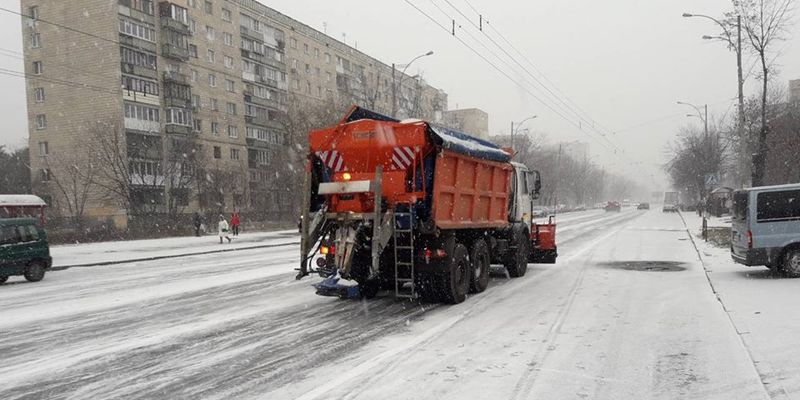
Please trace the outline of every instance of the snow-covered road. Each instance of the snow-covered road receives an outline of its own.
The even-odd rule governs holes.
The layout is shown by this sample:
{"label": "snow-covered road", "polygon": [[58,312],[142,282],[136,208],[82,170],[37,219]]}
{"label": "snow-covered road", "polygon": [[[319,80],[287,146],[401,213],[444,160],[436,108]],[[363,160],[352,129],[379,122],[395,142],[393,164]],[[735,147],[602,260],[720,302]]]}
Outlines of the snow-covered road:
{"label": "snow-covered road", "polygon": [[319,278],[294,281],[298,245],[54,271],[36,285],[14,278],[0,288],[0,399],[65,399],[462,399],[466,398],[535,399],[707,398],[730,399],[768,398],[746,348],[713,293],[680,215],[626,210],[621,213],[590,211],[566,215],[559,219],[559,262],[555,265],[531,265],[525,278],[509,280],[498,270],[487,291],[453,307],[392,300],[388,295],[371,301],[355,302],[315,296],[309,285]]}

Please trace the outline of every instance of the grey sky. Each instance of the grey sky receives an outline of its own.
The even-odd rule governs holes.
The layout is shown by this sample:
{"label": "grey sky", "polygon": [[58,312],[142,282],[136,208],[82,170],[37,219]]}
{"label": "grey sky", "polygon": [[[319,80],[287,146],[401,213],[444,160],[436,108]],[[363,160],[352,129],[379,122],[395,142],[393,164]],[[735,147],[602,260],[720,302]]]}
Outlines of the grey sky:
{"label": "grey sky", "polygon": [[[733,100],[736,94],[735,58],[723,44],[703,41],[700,36],[720,32],[709,20],[685,19],[680,15],[687,11],[718,16],[730,8],[730,0],[663,0],[565,1],[561,0],[511,1],[467,0],[520,50],[564,93],[598,123],[614,132],[608,139],[627,153],[622,155],[606,150],[598,141],[604,141],[588,127],[581,131],[555,114],[495,70],[403,0],[383,1],[343,0],[328,2],[305,0],[271,0],[264,3],[321,31],[327,24],[327,33],[388,63],[405,63],[417,55],[432,49],[436,54],[416,62],[409,72],[420,73],[433,85],[444,89],[450,96],[450,108],[479,107],[490,113],[490,133],[507,133],[512,119],[518,121],[533,114],[540,117],[525,125],[536,131],[545,133],[551,142],[580,140],[589,142],[596,161],[610,169],[664,182],[659,166],[665,161],[664,147],[682,126],[694,122],[684,117],[691,109],[675,105],[678,100],[709,105],[709,112],[716,118],[734,113]],[[0,75],[4,95],[0,97],[0,113],[5,123],[0,143],[16,146],[24,142],[26,133],[24,85],[21,79]],[[504,70],[511,71],[464,32],[483,38],[445,0],[408,0],[445,25],[451,24],[434,3],[464,26],[456,34]],[[794,25],[788,41],[779,44],[781,51],[777,83],[783,85],[790,79],[800,79],[800,25]],[[20,17],[0,12],[0,48],[21,52]],[[22,70],[21,61],[0,53],[0,68]],[[448,0],[467,16],[475,15],[464,0]],[[755,71],[748,80],[747,94],[758,94]],[[1,5],[18,9],[18,0],[2,0]],[[755,59],[748,55],[745,61],[746,72]],[[531,87],[535,95],[545,97],[541,88]],[[531,77],[509,72],[519,81]],[[504,43],[492,30],[486,30],[499,43]],[[631,165],[628,158],[642,164]]]}

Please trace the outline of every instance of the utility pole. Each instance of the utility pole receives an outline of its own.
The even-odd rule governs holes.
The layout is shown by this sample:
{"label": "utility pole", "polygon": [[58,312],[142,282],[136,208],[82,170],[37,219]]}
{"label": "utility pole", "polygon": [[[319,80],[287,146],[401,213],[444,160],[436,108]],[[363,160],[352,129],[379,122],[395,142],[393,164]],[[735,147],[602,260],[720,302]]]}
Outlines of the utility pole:
{"label": "utility pole", "polygon": [[708,137],[709,132],[708,129],[708,106],[706,103],[704,106],[704,115],[705,113],[704,122],[704,132],[707,139]]}
{"label": "utility pole", "polygon": [[514,144],[514,121],[511,121],[511,129],[510,133],[511,137],[511,146],[512,152],[513,154]]}
{"label": "utility pole", "polygon": [[396,90],[397,92],[396,75],[396,67],[395,63],[392,63],[392,111],[391,116],[394,117],[396,116],[397,108],[397,95]]}

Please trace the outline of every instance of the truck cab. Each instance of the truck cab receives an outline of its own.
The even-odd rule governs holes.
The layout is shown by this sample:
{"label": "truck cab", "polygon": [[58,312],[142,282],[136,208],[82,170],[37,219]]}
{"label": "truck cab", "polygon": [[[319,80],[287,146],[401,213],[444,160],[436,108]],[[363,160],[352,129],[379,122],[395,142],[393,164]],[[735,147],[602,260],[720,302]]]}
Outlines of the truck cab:
{"label": "truck cab", "polygon": [[544,221],[538,222],[533,219],[534,201],[539,198],[541,187],[541,177],[538,171],[529,169],[526,165],[516,162],[511,162],[514,169],[511,182],[512,190],[509,218],[512,225],[523,226],[530,235],[531,249],[536,249],[530,253],[529,261],[537,263],[555,263],[557,255],[557,249],[555,241],[555,232],[556,228],[555,215],[545,216]]}

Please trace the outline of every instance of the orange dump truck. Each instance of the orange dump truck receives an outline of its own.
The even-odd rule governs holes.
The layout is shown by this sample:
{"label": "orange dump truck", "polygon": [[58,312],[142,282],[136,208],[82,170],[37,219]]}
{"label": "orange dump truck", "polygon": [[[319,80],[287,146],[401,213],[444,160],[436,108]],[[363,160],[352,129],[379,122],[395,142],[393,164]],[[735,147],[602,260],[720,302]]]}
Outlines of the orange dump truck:
{"label": "orange dump truck", "polygon": [[301,262],[298,279],[311,273],[355,280],[365,297],[372,297],[381,289],[393,290],[396,296],[419,296],[427,301],[462,302],[469,292],[482,292],[488,285],[490,263],[503,264],[512,278],[524,275],[529,262],[554,263],[557,256],[554,219],[539,225],[532,220],[532,204],[541,186],[539,173],[511,160],[511,153],[492,143],[423,121],[400,121],[354,106],[337,126],[311,132],[301,229]]}

